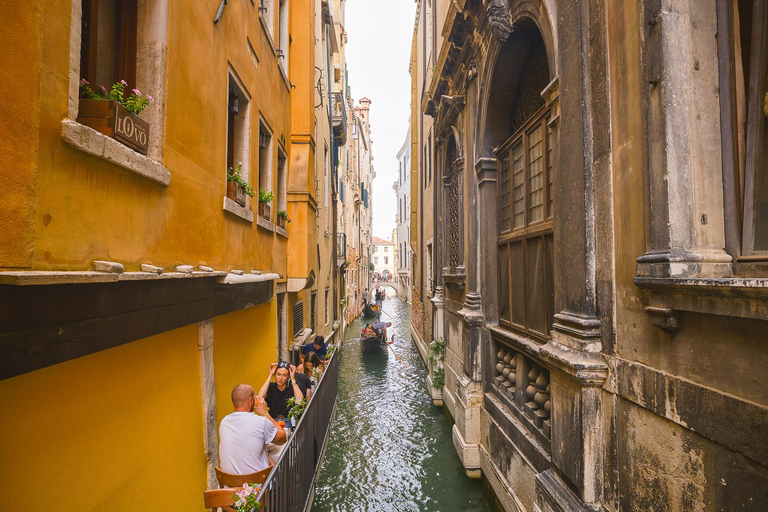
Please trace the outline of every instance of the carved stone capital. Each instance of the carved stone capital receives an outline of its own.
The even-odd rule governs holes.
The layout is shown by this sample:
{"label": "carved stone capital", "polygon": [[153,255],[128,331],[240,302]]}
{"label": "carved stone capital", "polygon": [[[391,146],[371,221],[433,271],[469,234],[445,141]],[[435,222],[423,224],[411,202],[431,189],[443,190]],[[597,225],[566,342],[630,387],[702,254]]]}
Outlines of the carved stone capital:
{"label": "carved stone capital", "polygon": [[467,293],[465,302],[463,308],[456,313],[465,320],[470,327],[480,327],[484,324],[484,319],[482,311],[482,306],[481,295],[474,293]]}
{"label": "carved stone capital", "polygon": [[505,43],[514,30],[514,27],[511,20],[511,15],[508,0],[491,0],[487,10],[489,22],[495,38],[501,43]]}

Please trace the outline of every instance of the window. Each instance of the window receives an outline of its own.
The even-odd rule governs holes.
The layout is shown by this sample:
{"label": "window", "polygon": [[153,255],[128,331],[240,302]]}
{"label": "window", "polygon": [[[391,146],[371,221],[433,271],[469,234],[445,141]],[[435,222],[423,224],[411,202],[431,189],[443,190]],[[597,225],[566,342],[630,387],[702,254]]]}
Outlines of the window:
{"label": "window", "polygon": [[267,192],[272,192],[272,163],[273,159],[272,138],[272,133],[262,118],[259,128],[259,188]]}
{"label": "window", "polygon": [[[250,112],[249,96],[235,72],[230,68],[228,79],[227,114],[227,132],[226,161],[227,169],[240,167],[239,175],[250,184],[249,160],[250,150],[250,130],[249,126]],[[247,203],[247,196],[239,191],[237,201],[244,207]]]}
{"label": "window", "polygon": [[545,339],[552,326],[554,312],[553,259],[553,227],[551,194],[554,138],[551,128],[546,125],[550,114],[543,107],[507,141],[497,153],[499,165],[499,269],[500,323]]}
{"label": "window", "polygon": [[294,337],[300,334],[303,330],[304,312],[303,305],[303,301],[298,301],[293,307],[293,335]]}
{"label": "window", "polygon": [[275,18],[274,7],[274,0],[260,0],[260,7],[259,7],[262,23],[265,28],[270,39],[273,37],[274,29]]}
{"label": "window", "polygon": [[378,264],[379,263],[379,259],[378,256],[374,256],[374,264]]}
{"label": "window", "polygon": [[426,266],[427,288],[427,293],[430,294],[432,293],[432,243],[428,243],[426,253]]}
{"label": "window", "polygon": [[108,89],[114,83],[124,79],[128,84],[125,90],[129,91],[136,87],[137,35],[137,0],[83,0],[82,9],[82,28],[80,62],[80,74],[95,88],[102,85]]}
{"label": "window", "polygon": [[384,265],[387,265],[388,263],[388,259],[389,259],[388,257],[384,257]]}
{"label": "window", "polygon": [[329,325],[330,321],[330,317],[329,298],[329,288],[326,288],[325,291],[324,301],[325,307],[325,325]]}
{"label": "window", "polygon": [[383,249],[385,253],[388,253],[389,251],[389,247],[387,246],[386,245]]}
{"label": "window", "polygon": [[768,5],[761,0],[720,1],[718,2],[719,16],[718,33],[723,33],[722,42],[718,46],[720,60],[721,94],[721,132],[723,140],[723,170],[724,188],[728,197],[726,204],[727,249],[742,263],[768,260],[768,36]]}
{"label": "window", "polygon": [[279,65],[288,78],[289,50],[289,19],[288,0],[279,0],[278,9],[278,41],[277,39],[278,48],[277,52]]}
{"label": "window", "polygon": [[[324,150],[324,201],[323,205],[326,209],[330,208],[330,178],[329,169],[330,165],[329,156],[329,149],[326,143]],[[326,227],[325,225],[326,232],[330,230],[331,211],[326,211],[325,215]]]}
{"label": "window", "polygon": [[287,212],[287,157],[284,151],[281,147],[278,147],[278,166],[277,187],[276,202],[278,211],[282,211]]}
{"label": "window", "polygon": [[431,184],[432,176],[432,134],[430,133],[428,137],[427,154],[428,167],[427,165],[428,172],[428,177],[427,182]]}
{"label": "window", "polygon": [[313,291],[311,294],[311,309],[310,313],[311,317],[311,322],[310,326],[313,333],[317,332],[316,331],[317,296],[317,292]]}
{"label": "window", "polygon": [[287,313],[285,297],[286,293],[276,293],[277,303],[276,301],[277,309],[277,323],[278,345],[278,357],[283,360],[287,360],[287,325],[286,321]]}

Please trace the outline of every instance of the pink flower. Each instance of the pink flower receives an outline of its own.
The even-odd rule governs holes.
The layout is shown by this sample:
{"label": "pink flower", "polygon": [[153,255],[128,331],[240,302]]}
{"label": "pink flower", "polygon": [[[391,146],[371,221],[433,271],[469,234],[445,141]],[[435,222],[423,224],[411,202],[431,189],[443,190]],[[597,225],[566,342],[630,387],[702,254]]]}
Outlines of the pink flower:
{"label": "pink flower", "polygon": [[121,80],[120,82],[123,86],[127,86],[128,85],[126,81],[125,80]]}
{"label": "pink flower", "polygon": [[102,85],[99,85],[99,89],[103,92],[105,93],[107,92],[106,88]]}
{"label": "pink flower", "polygon": [[154,99],[151,95],[147,95],[147,97],[150,103],[154,103]]}
{"label": "pink flower", "polygon": [[84,77],[82,80],[81,78],[80,84],[83,85],[89,85],[89,83]]}
{"label": "pink flower", "polygon": [[140,96],[141,94],[139,90],[134,88],[133,90],[132,88],[132,91],[135,95]]}
{"label": "pink flower", "polygon": [[239,161],[238,164],[240,166],[242,166],[243,162],[241,161]]}

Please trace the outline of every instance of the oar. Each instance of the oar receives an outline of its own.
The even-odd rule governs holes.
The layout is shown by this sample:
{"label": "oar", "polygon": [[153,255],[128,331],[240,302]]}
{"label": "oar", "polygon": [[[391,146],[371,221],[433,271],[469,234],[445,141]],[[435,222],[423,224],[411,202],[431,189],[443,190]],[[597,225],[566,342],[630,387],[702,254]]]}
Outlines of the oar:
{"label": "oar", "polygon": [[[385,343],[388,347],[393,353],[396,357],[401,364],[402,362],[402,361],[394,350],[390,344],[385,342]],[[392,342],[394,342],[394,333],[392,337]]]}
{"label": "oar", "polygon": [[383,309],[382,307],[381,312],[385,314],[392,319],[393,319],[395,318],[390,315],[390,314],[383,310]]}

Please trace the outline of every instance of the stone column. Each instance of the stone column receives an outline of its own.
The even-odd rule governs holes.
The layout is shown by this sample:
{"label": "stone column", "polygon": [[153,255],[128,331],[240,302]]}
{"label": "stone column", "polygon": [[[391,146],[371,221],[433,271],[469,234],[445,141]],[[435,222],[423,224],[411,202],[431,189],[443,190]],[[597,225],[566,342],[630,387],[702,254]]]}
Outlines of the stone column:
{"label": "stone column", "polygon": [[207,489],[213,489],[219,488],[214,468],[218,465],[218,438],[215,391],[215,377],[213,355],[214,336],[213,319],[197,323],[198,341],[198,350],[200,354],[201,383],[204,426],[204,447],[207,463]]}
{"label": "stone column", "polygon": [[[717,9],[715,0],[645,0],[645,33],[646,47],[643,53],[647,82],[648,155],[650,209],[648,251],[638,259],[637,274],[642,277],[718,277],[732,273],[731,256],[725,252],[720,124],[718,59],[717,50]],[[704,111],[708,115],[693,115]]]}
{"label": "stone column", "polygon": [[557,162],[554,179],[555,227],[555,315],[551,340],[541,349],[540,358],[550,370],[552,411],[551,455],[553,468],[537,476],[537,505],[543,510],[600,510],[603,497],[604,420],[600,386],[607,376],[607,366],[600,352],[603,348],[601,326],[597,305],[596,210],[596,186],[610,187],[610,104],[608,93],[605,3],[599,0],[559,0],[557,7],[559,76],[542,93],[553,112],[550,122],[557,142]]}

